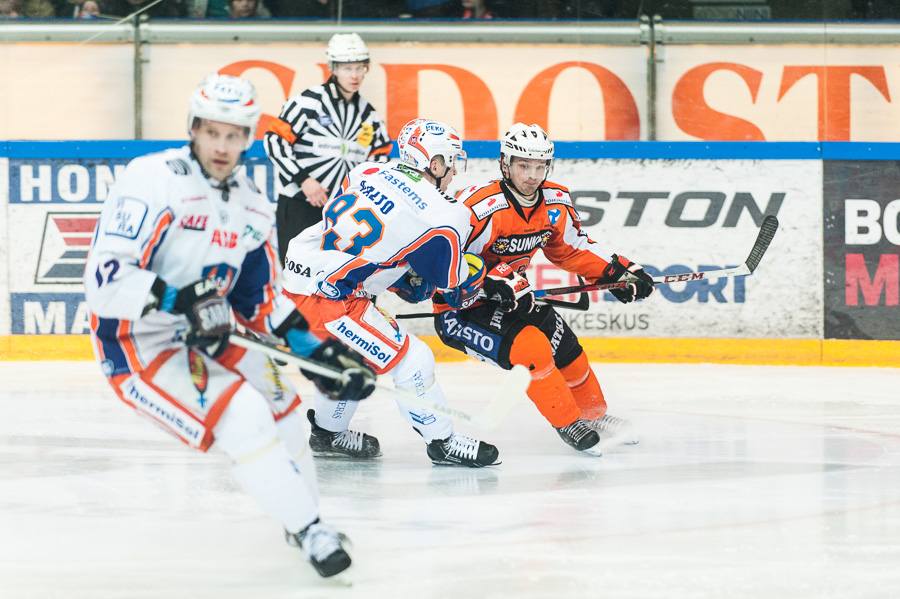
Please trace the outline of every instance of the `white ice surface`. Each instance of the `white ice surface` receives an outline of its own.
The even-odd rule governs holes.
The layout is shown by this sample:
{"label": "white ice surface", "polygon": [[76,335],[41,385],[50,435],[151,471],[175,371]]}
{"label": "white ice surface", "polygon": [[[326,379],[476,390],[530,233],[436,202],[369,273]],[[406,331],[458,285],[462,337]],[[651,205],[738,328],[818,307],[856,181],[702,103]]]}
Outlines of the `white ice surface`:
{"label": "white ice surface", "polygon": [[[431,466],[420,439],[383,398],[372,398],[359,410],[353,426],[379,436],[385,456],[374,462],[318,461],[323,518],[348,534],[353,544],[352,588],[319,579],[300,553],[284,544],[280,531],[233,482],[223,455],[195,453],[138,417],[110,391],[95,364],[88,362],[0,363],[0,599],[273,598],[356,597],[365,599],[490,598],[886,598],[900,595],[900,370],[881,369],[699,365],[595,365],[613,414],[633,419],[643,440],[638,446],[609,448],[599,459],[569,449],[526,399],[496,430],[458,429],[499,445],[503,465],[480,470]],[[496,384],[497,371],[476,362],[438,365],[438,375],[453,406],[477,413]]]}

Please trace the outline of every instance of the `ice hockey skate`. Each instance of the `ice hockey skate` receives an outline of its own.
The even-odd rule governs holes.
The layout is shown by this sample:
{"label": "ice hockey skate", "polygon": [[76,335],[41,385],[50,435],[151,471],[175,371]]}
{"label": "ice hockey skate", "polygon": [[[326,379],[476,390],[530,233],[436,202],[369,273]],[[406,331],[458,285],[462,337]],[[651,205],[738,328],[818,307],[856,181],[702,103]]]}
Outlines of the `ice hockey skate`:
{"label": "ice hockey skate", "polygon": [[338,532],[331,527],[322,523],[317,520],[299,533],[290,533],[285,530],[286,540],[290,546],[299,547],[320,576],[324,578],[332,577],[348,569],[352,561],[342,545],[347,541],[346,536]]}
{"label": "ice hockey skate", "polygon": [[589,427],[585,420],[576,419],[572,424],[562,427],[557,427],[556,429],[561,438],[569,445],[575,449],[593,455],[598,456],[602,455],[599,445],[600,441],[600,436],[596,431]]}
{"label": "ice hockey skate", "polygon": [[372,459],[382,455],[379,442],[375,437],[361,432],[349,430],[338,432],[332,432],[317,425],[315,421],[315,410],[311,409],[307,412],[308,419],[311,425],[311,431],[309,443],[314,455],[318,457],[337,457],[361,459]]}
{"label": "ice hockey skate", "polygon": [[448,438],[432,440],[427,446],[427,454],[435,465],[454,465],[478,468],[497,464],[499,455],[497,448],[490,444],[455,433]]}
{"label": "ice hockey skate", "polygon": [[598,419],[586,421],[588,426],[599,434],[601,442],[608,444],[632,445],[638,443],[640,439],[636,434],[633,426],[630,421],[607,414]]}

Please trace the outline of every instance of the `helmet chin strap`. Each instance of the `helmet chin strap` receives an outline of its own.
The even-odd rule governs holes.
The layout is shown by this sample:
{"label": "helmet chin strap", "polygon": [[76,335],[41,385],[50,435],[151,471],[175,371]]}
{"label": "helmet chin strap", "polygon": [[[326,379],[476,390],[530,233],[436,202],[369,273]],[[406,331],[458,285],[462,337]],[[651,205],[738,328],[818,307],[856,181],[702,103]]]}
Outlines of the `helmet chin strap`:
{"label": "helmet chin strap", "polygon": [[332,73],[329,81],[334,83],[335,87],[340,91],[342,95],[348,95],[352,97],[356,92],[353,92],[343,87],[338,81],[332,70]]}
{"label": "helmet chin strap", "polygon": [[429,165],[428,173],[431,177],[435,179],[435,185],[437,189],[441,190],[441,183],[444,178],[448,175],[452,167],[447,166],[443,175],[438,176],[431,170],[431,166]]}

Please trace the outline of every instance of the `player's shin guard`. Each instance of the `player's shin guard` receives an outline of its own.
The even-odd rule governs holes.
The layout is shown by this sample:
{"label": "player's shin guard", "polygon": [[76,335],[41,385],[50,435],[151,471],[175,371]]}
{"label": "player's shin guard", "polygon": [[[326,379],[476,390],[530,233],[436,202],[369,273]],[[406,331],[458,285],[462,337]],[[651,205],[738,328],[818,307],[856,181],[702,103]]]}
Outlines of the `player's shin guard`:
{"label": "player's shin guard", "polygon": [[215,428],[215,444],[233,461],[232,472],[237,480],[247,493],[255,499],[268,516],[290,531],[301,531],[318,517],[317,500],[314,494],[293,462],[285,445],[280,438],[271,412],[265,399],[245,383],[233,397]]}
{"label": "player's shin guard", "polygon": [[510,361],[514,364],[522,364],[531,370],[532,381],[526,393],[544,417],[556,428],[568,426],[579,418],[579,410],[564,376],[554,364],[549,340],[536,327],[526,326],[516,337],[510,350]]}
{"label": "player's shin guard", "polygon": [[309,444],[309,430],[299,408],[293,410],[276,422],[279,437],[282,439],[294,465],[299,471],[316,505],[318,505],[319,493],[313,454]]}
{"label": "player's shin guard", "polygon": [[581,413],[581,418],[585,420],[595,420],[601,418],[607,412],[607,407],[602,390],[583,350],[578,357],[570,364],[560,369],[563,376]]}
{"label": "player's shin guard", "polygon": [[[432,352],[425,343],[413,335],[409,335],[409,346],[405,355],[390,372],[395,385],[399,388],[437,403],[443,404],[447,403],[441,387],[434,377],[435,360]],[[432,412],[426,409],[410,405],[398,400],[397,404],[402,417],[417,431],[422,435],[426,443],[439,439],[449,438],[453,431],[452,421],[446,416]]]}

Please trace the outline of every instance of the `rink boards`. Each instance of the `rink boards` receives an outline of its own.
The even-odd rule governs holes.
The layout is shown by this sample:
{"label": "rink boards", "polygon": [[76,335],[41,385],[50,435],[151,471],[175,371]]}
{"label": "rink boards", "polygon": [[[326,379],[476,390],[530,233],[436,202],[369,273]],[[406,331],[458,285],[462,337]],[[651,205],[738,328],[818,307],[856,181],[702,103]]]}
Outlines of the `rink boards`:
{"label": "rink boards", "polygon": [[[900,201],[894,197],[900,178],[894,144],[812,143],[560,142],[552,180],[568,187],[586,233],[608,252],[619,253],[643,265],[653,275],[731,267],[744,262],[765,214],[777,215],[781,225],[757,272],[749,277],[664,285],[647,301],[624,306],[607,294],[593,293],[589,312],[562,311],[569,325],[579,334],[593,359],[628,361],[720,361],[736,363],[842,363],[887,365],[893,361],[890,341],[900,340],[896,314],[900,292],[900,265],[898,259]],[[87,342],[88,316],[81,287],[86,254],[99,210],[110,186],[131,158],[181,142],[9,142],[0,146],[0,191],[3,195],[0,274],[0,357],[15,359],[52,354],[58,357],[91,357]],[[451,185],[455,190],[496,177],[498,143],[472,142],[465,144],[470,157],[468,172],[460,173]],[[258,144],[249,153],[246,168],[259,187],[273,197],[275,183],[271,167]],[[575,278],[543,260],[531,266],[528,277],[536,288],[570,285]],[[391,313],[427,310],[428,305],[410,306],[386,295],[378,301]],[[426,337],[435,334],[429,319],[404,321],[413,332]],[[452,359],[457,356],[440,348],[439,358]]]}

